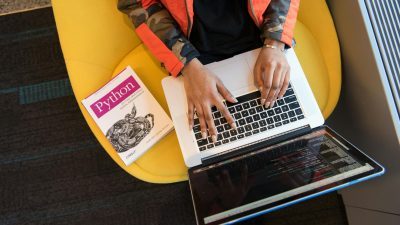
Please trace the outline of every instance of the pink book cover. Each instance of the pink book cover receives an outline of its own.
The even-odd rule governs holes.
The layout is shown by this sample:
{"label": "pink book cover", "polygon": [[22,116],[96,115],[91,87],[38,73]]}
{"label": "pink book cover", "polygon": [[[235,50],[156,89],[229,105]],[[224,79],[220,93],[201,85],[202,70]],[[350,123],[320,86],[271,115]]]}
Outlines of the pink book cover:
{"label": "pink book cover", "polygon": [[171,120],[163,109],[136,74],[131,67],[128,66],[119,74],[98,90],[83,100],[82,103],[88,111],[91,116],[126,165],[129,165],[137,159],[174,128]]}

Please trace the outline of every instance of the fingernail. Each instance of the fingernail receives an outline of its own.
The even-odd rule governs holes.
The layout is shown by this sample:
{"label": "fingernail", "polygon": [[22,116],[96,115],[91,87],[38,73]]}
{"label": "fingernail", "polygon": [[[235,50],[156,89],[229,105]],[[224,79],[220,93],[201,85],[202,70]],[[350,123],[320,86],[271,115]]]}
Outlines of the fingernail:
{"label": "fingernail", "polygon": [[190,132],[193,128],[193,127],[190,123],[189,128]]}
{"label": "fingernail", "polygon": [[234,129],[236,130],[237,128],[235,123],[231,123],[230,126]]}
{"label": "fingernail", "polygon": [[275,101],[272,101],[270,107],[271,109],[274,105]]}
{"label": "fingernail", "polygon": [[205,139],[207,138],[207,136],[206,132],[202,131],[201,134],[202,134],[202,138]]}
{"label": "fingernail", "polygon": [[265,107],[266,108],[268,108],[270,104],[270,102],[266,102]]}
{"label": "fingernail", "polygon": [[261,105],[264,105],[266,100],[267,99],[261,99]]}
{"label": "fingernail", "polygon": [[260,92],[262,90],[262,86],[259,86],[258,89]]}
{"label": "fingernail", "polygon": [[216,135],[212,135],[211,137],[213,142],[215,143],[217,140],[217,139]]}
{"label": "fingernail", "polygon": [[239,101],[234,97],[232,95],[232,97],[234,101],[234,103],[237,103]]}

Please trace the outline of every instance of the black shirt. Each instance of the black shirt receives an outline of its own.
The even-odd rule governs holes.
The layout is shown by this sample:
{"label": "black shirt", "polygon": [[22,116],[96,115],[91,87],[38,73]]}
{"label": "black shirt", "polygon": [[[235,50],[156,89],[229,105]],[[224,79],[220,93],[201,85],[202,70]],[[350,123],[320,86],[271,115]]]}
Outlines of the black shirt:
{"label": "black shirt", "polygon": [[204,64],[228,58],[240,53],[263,46],[260,36],[260,30],[253,21],[249,14],[246,0],[194,0],[194,16],[192,30],[190,36],[190,41],[196,48],[201,55],[197,58]]}

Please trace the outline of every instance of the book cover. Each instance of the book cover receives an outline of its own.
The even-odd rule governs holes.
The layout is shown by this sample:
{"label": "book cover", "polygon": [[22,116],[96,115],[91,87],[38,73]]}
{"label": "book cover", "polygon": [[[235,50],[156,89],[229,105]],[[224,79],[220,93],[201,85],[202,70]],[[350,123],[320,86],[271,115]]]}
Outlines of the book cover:
{"label": "book cover", "polygon": [[82,101],[82,103],[125,164],[128,165],[133,162],[173,129],[173,125],[171,120],[163,109],[136,74],[129,66],[98,90]]}

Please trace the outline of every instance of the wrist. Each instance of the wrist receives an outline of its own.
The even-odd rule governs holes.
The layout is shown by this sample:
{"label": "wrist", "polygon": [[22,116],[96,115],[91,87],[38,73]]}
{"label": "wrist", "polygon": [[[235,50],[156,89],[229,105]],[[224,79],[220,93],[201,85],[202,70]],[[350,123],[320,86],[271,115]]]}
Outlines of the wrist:
{"label": "wrist", "polygon": [[272,39],[270,39],[266,38],[264,41],[264,46],[269,45],[269,46],[273,46],[282,51],[284,51],[285,47],[285,43],[283,43],[283,42]]}
{"label": "wrist", "polygon": [[202,64],[197,58],[193,58],[190,62],[185,65],[181,72],[184,76],[188,74],[192,73],[192,71],[198,70],[202,68],[203,65]]}

